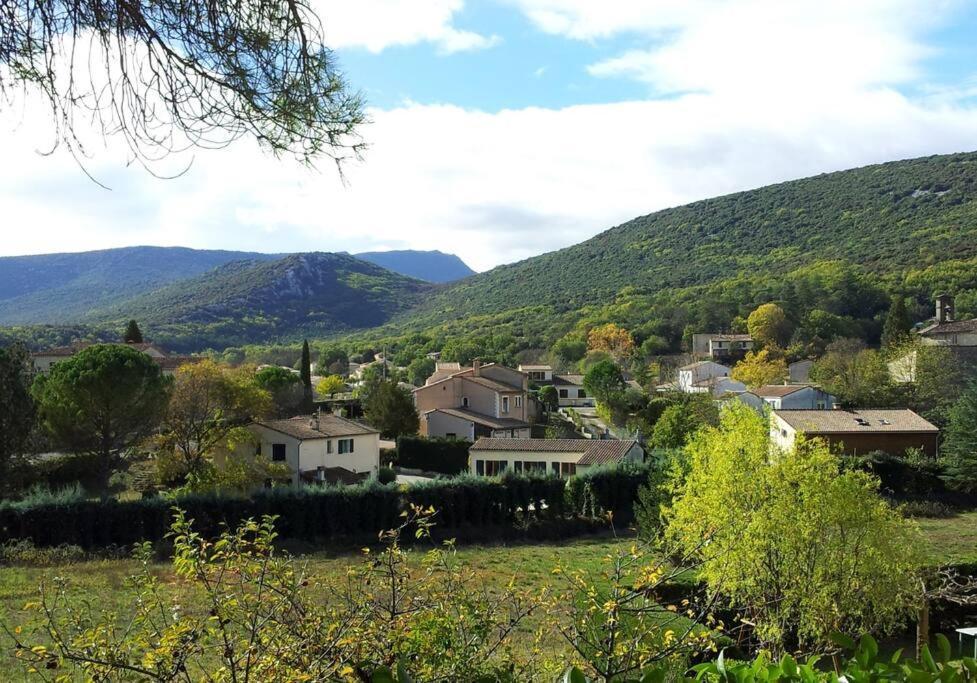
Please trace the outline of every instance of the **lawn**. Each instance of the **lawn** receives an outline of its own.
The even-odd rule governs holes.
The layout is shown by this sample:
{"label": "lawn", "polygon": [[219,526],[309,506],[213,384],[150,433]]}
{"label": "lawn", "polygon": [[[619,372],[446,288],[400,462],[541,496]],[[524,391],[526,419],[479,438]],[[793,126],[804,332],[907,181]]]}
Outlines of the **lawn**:
{"label": "lawn", "polygon": [[977,511],[969,511],[947,518],[919,518],[917,522],[928,544],[930,555],[937,564],[977,563]]}
{"label": "lawn", "polygon": [[[457,557],[476,572],[486,587],[502,590],[513,577],[518,577],[521,588],[536,589],[554,583],[553,569],[558,566],[573,567],[596,573],[610,556],[628,550],[634,539],[618,539],[611,537],[595,537],[551,544],[479,546],[461,547]],[[126,577],[138,571],[137,563],[128,559],[88,561],[52,567],[0,567],[0,619],[9,626],[26,625],[31,615],[23,609],[26,602],[36,600],[39,586],[58,576],[69,577],[71,584],[100,610],[124,612],[133,599],[133,593],[126,585]],[[359,553],[332,553],[320,552],[301,556],[300,561],[307,562],[309,573],[322,576],[344,572],[350,564],[364,561]],[[180,598],[181,604],[191,608],[195,601],[194,590],[176,580],[168,563],[160,562],[155,570],[173,596]],[[20,680],[20,671],[9,652],[0,652],[0,681]],[[0,641],[6,648],[10,643],[0,635]]]}

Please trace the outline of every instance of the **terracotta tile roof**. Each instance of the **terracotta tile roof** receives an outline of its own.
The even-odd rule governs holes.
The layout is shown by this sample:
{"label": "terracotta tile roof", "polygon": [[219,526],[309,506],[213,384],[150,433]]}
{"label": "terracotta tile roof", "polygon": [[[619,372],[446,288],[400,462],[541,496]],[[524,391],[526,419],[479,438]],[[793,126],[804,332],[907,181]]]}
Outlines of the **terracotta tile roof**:
{"label": "terracotta tile roof", "polygon": [[925,336],[945,334],[964,333],[972,333],[977,332],[977,319],[968,319],[970,320],[952,321],[940,324],[933,324],[923,329],[919,330],[918,334]]}
{"label": "terracotta tile roof", "polygon": [[336,415],[324,413],[320,416],[318,430],[311,424],[314,419],[310,416],[299,416],[287,419],[262,421],[255,422],[255,424],[287,435],[300,440],[311,440],[335,437],[379,433],[376,429],[352,420],[340,417]]}
{"label": "terracotta tile roof", "polygon": [[637,440],[555,439],[520,439],[498,438],[481,438],[471,446],[470,451],[488,451],[581,454],[577,464],[584,465],[597,465],[618,462],[637,444]]}
{"label": "terracotta tile roof", "polygon": [[498,418],[473,411],[459,408],[437,408],[426,411],[425,415],[435,412],[439,412],[459,418],[471,421],[481,425],[496,429],[506,429],[525,428],[531,426],[523,421],[512,418]]}
{"label": "terracotta tile roof", "polygon": [[919,433],[938,433],[938,428],[911,410],[905,409],[865,409],[856,411],[836,410],[776,410],[772,412],[797,430],[808,434],[829,433],[879,432],[898,433],[914,432]]}

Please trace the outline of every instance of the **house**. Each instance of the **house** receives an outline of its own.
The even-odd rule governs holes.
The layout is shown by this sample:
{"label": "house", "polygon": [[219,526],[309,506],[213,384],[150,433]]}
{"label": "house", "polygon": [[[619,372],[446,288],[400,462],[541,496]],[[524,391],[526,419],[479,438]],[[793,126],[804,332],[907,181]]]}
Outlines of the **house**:
{"label": "house", "polygon": [[348,483],[365,480],[380,467],[379,432],[364,424],[328,413],[317,413],[311,416],[302,416],[278,420],[258,421],[247,427],[258,439],[257,452],[270,458],[272,462],[286,463],[292,473],[292,483]]}
{"label": "house", "polygon": [[[148,355],[159,364],[164,375],[172,375],[176,369],[185,364],[197,362],[198,358],[171,354],[157,344],[151,343],[126,343],[126,345]],[[58,362],[71,357],[80,351],[95,344],[90,342],[81,342],[64,347],[59,347],[37,352],[32,355],[35,368],[39,373],[46,373]]]}
{"label": "house", "polygon": [[714,396],[719,397],[729,393],[738,393],[746,390],[746,386],[742,383],[729,377],[731,368],[712,361],[705,360],[679,367],[677,374],[677,380],[674,384],[662,385],[667,389],[676,389],[684,393],[710,393]]}
{"label": "house", "polygon": [[562,477],[567,477],[593,466],[616,463],[625,460],[639,462],[643,460],[644,452],[637,440],[563,439],[510,439],[480,438],[470,448],[469,467],[471,473],[481,476],[495,476],[507,470],[519,473],[537,472],[542,473],[551,472]]}
{"label": "house", "polygon": [[453,437],[473,440],[481,436],[518,438],[531,436],[531,426],[537,415],[537,404],[528,391],[528,377],[525,373],[493,363],[483,365],[477,358],[468,368],[438,362],[435,372],[424,385],[413,390],[414,402],[420,417],[420,434],[432,437]]}
{"label": "house", "polygon": [[743,358],[748,351],[752,350],[754,342],[750,334],[707,333],[709,334],[693,334],[692,341],[692,353],[694,357],[702,359],[727,360],[738,360]]}
{"label": "house", "polygon": [[955,310],[953,297],[946,294],[936,296],[935,309],[935,316],[930,324],[918,330],[917,334],[922,343],[926,344],[955,347],[977,347],[977,319],[961,320],[955,320],[954,315]]}
{"label": "house", "polygon": [[806,384],[810,382],[810,372],[815,362],[810,359],[804,359],[788,364],[788,380],[790,384]]}
{"label": "house", "polygon": [[835,397],[816,386],[808,384],[799,385],[790,384],[786,385],[766,385],[754,390],[754,393],[775,410],[785,409],[808,410],[824,410],[833,408],[837,401]]}
{"label": "house", "polygon": [[882,451],[893,454],[900,454],[909,449],[919,449],[928,456],[935,458],[938,453],[938,428],[911,410],[905,409],[867,409],[851,411],[837,409],[833,410],[775,410],[771,412],[770,425],[771,446],[782,451],[788,451],[793,447],[799,435],[803,435],[807,438],[822,438],[845,454],[862,454],[874,451]]}
{"label": "house", "polygon": [[529,380],[538,384],[548,384],[553,382],[553,368],[549,365],[526,365],[520,364],[517,369],[528,376]]}
{"label": "house", "polygon": [[584,375],[580,374],[559,374],[553,376],[552,384],[556,388],[558,397],[558,407],[595,407],[595,398],[588,396],[583,384]]}

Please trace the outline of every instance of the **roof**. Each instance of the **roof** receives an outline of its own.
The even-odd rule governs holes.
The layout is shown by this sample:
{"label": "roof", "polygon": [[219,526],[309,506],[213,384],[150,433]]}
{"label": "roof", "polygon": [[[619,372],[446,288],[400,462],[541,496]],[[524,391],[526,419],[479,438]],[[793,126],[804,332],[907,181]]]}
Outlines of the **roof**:
{"label": "roof", "polygon": [[552,370],[552,366],[545,364],[540,364],[536,365],[519,365],[519,371],[539,371]]}
{"label": "roof", "polygon": [[483,376],[477,376],[461,375],[460,379],[480,385],[498,392],[508,393],[521,392],[523,387],[506,384]]}
{"label": "roof", "polygon": [[470,451],[492,451],[550,453],[580,453],[581,456],[577,463],[581,465],[597,465],[618,462],[637,444],[637,440],[555,439],[480,438],[470,447]]}
{"label": "roof", "polygon": [[972,332],[977,333],[977,319],[968,319],[970,320],[952,321],[940,324],[933,324],[920,330],[918,334],[926,336],[931,335],[950,334]]}
{"label": "roof", "polygon": [[905,409],[868,409],[852,411],[834,409],[836,410],[776,410],[772,413],[782,419],[797,430],[806,433],[853,433],[857,432],[920,433],[938,433],[938,428],[911,410]]}
{"label": "roof", "polygon": [[553,379],[553,384],[557,385],[582,386],[584,375],[580,374],[554,374]]}
{"label": "roof", "polygon": [[811,385],[807,384],[795,384],[793,385],[765,385],[753,391],[756,395],[764,397],[783,397],[804,389],[811,388],[815,388]]}
{"label": "roof", "polygon": [[[353,485],[361,483],[370,477],[369,473],[357,473],[342,467],[323,467],[323,471],[325,484],[334,484]],[[309,470],[304,470],[299,474],[302,480],[309,483],[314,483],[318,481],[318,470],[313,469]]]}
{"label": "roof", "polygon": [[425,415],[434,412],[439,412],[495,429],[509,429],[530,427],[530,425],[523,421],[512,418],[498,418],[473,411],[460,408],[435,408],[425,412]]}
{"label": "roof", "polygon": [[725,334],[721,333],[719,334],[709,334],[708,337],[710,340],[731,341],[753,341],[751,334]]}
{"label": "roof", "polygon": [[[467,367],[457,371],[451,371],[446,374],[444,369],[439,369],[427,379],[424,386],[414,389],[415,392],[419,391],[456,377],[471,381],[496,391],[505,392],[517,392],[522,391],[522,387],[501,383],[483,376],[474,376],[472,367]],[[494,363],[481,365],[481,369],[498,365]]]}
{"label": "roof", "polygon": [[679,370],[686,370],[707,365],[717,365],[725,368],[728,367],[723,365],[714,361],[708,360],[702,360],[680,367]]}
{"label": "roof", "polygon": [[379,433],[379,431],[361,423],[332,414],[324,413],[319,416],[318,428],[313,427],[314,417],[300,416],[287,419],[262,421],[256,421],[254,424],[279,432],[300,440],[311,440],[335,437]]}

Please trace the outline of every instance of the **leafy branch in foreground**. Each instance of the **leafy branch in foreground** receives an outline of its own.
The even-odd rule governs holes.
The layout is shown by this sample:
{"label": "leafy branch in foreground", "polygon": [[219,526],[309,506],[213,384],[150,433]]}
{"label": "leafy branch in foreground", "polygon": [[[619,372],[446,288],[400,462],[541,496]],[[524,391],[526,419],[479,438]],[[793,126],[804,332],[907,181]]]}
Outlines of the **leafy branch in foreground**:
{"label": "leafy branch in foreground", "polygon": [[40,93],[49,106],[59,142],[74,152],[84,152],[76,122],[78,114],[106,135],[121,135],[138,161],[153,161],[171,151],[191,146],[220,147],[247,134],[275,153],[292,153],[306,163],[323,154],[338,161],[363,149],[354,132],[365,121],[361,96],[351,91],[336,66],[332,52],[324,45],[322,27],[312,8],[303,0],[258,0],[244,3],[171,0],[83,0],[53,3],[42,0],[12,0],[0,8],[0,94],[10,103],[16,90]]}

